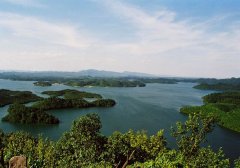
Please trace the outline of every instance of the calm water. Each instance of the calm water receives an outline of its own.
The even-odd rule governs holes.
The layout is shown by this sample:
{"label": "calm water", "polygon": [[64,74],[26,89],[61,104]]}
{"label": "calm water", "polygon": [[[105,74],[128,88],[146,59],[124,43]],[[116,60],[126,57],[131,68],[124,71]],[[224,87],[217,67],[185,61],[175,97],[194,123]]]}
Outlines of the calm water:
{"label": "calm water", "polygon": [[[145,130],[150,134],[154,134],[160,129],[165,129],[165,134],[169,142],[169,146],[174,147],[174,142],[169,133],[170,127],[174,125],[176,121],[185,121],[187,117],[179,113],[179,108],[185,105],[201,105],[202,103],[201,97],[211,92],[208,91],[204,91],[193,89],[194,83],[180,83],[171,85],[165,84],[149,84],[145,87],[141,88],[103,88],[99,87],[89,88],[74,88],[75,89],[102,94],[106,98],[111,98],[117,101],[117,106],[110,108],[100,108],[78,109],[56,110],[50,112],[59,118],[61,122],[58,126],[40,125],[30,125],[12,124],[0,121],[0,128],[6,132],[9,132],[23,130],[29,132],[34,135],[42,134],[52,139],[58,139],[64,131],[68,131],[71,126],[72,121],[78,118],[82,115],[93,112],[98,113],[101,119],[103,125],[102,132],[105,135],[109,135],[116,130],[123,132],[125,132],[130,129],[137,130]],[[240,134],[222,128],[216,127],[213,133],[208,138],[208,142],[214,149],[223,148],[228,157],[233,158],[240,156]],[[33,82],[25,81],[18,81],[0,80],[0,89],[22,90],[28,90],[40,96],[42,91],[49,90],[60,90],[69,88],[71,89],[74,87],[70,87],[62,85],[56,85],[49,87],[41,87],[33,86]],[[6,115],[8,106],[0,108],[0,118]]]}

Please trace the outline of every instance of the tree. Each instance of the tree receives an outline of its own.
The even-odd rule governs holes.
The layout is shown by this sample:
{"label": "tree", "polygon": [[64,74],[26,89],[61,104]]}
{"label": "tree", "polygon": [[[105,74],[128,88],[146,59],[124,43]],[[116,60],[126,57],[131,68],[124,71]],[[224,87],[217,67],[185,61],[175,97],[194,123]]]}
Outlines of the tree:
{"label": "tree", "polygon": [[147,135],[145,131],[140,131],[136,132],[136,133],[131,130],[124,134],[123,134],[119,132],[114,132],[108,139],[108,143],[104,146],[106,147],[106,151],[104,153],[104,159],[109,162],[115,167],[125,167],[134,163],[135,162],[145,162],[146,160],[154,158],[156,154],[157,154],[162,151],[166,148],[166,140],[163,135],[163,130],[160,130],[157,134],[150,137],[148,136]]}
{"label": "tree", "polygon": [[73,122],[73,125],[70,131],[65,133],[60,139],[57,143],[57,157],[58,159],[57,164],[62,166],[63,167],[68,167],[70,164],[72,168],[76,167],[85,167],[90,164],[92,163],[96,163],[100,161],[100,156],[104,149],[104,145],[106,142],[106,137],[102,136],[100,133],[101,124],[99,116],[95,114],[86,114],[88,115],[82,117],[78,120]]}
{"label": "tree", "polygon": [[210,116],[205,117],[201,117],[201,114],[197,113],[193,114],[195,115],[190,115],[188,119],[185,123],[177,122],[176,127],[177,128],[172,128],[172,134],[176,139],[179,151],[182,156],[183,161],[182,164],[188,167],[205,167],[202,165],[208,166],[210,165],[220,167],[225,166],[229,167],[229,160],[224,158],[224,155],[221,149],[216,153],[212,151],[211,147],[205,148],[201,147],[201,144],[206,141],[206,135],[212,131],[213,129],[214,124],[215,120],[214,117]]}
{"label": "tree", "polygon": [[240,168],[240,156],[239,158],[235,160],[234,165],[235,168]]}
{"label": "tree", "polygon": [[0,131],[0,161],[1,167],[4,167],[4,150],[5,144],[4,146],[5,137],[4,133],[1,129]]}

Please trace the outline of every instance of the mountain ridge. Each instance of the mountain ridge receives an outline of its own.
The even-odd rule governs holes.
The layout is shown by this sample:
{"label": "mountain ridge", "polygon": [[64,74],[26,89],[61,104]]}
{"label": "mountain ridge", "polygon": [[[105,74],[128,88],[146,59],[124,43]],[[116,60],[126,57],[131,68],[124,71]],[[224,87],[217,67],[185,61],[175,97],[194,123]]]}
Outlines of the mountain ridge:
{"label": "mountain ridge", "polygon": [[94,77],[157,77],[156,75],[144,73],[136,72],[125,71],[121,72],[111,71],[102,70],[90,69],[86,69],[88,70],[75,71],[69,72],[71,71],[19,71],[15,70],[9,71],[0,70],[0,75],[11,75],[26,76],[24,75],[32,76],[36,76],[36,75],[40,77],[53,77],[51,76],[58,77],[87,77],[85,76]]}

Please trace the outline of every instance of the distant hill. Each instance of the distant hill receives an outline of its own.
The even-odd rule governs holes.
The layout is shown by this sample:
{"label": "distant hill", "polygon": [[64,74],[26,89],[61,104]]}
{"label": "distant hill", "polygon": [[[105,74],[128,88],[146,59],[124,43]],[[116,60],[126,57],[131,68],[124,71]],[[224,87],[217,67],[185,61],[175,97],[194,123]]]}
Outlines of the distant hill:
{"label": "distant hill", "polygon": [[47,77],[62,77],[67,78],[86,77],[155,77],[154,75],[143,73],[134,72],[130,72],[126,71],[122,72],[106,71],[102,70],[88,69],[90,70],[84,70],[76,72],[72,72],[56,71],[0,71],[0,78],[15,77],[13,76],[20,77],[40,77],[38,78]]}
{"label": "distant hill", "polygon": [[132,72],[126,71],[122,72],[106,71],[102,70],[88,69],[90,70],[85,70],[77,72],[76,72],[79,76],[83,76],[100,77],[152,77],[155,76],[150,74],[144,73]]}

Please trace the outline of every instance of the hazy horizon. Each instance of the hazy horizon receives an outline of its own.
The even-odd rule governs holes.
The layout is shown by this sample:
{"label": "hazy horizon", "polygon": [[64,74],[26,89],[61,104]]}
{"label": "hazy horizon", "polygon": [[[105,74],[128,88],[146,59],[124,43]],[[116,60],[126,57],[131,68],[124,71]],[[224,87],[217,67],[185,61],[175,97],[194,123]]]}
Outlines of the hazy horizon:
{"label": "hazy horizon", "polygon": [[[0,73],[4,72],[8,72],[27,73],[44,73],[48,72],[65,73],[77,73],[79,72],[92,70],[101,72],[105,72],[122,73],[136,73],[143,74],[142,76],[140,75],[139,77],[144,77],[163,78],[191,78],[195,79],[200,78],[209,78],[224,79],[235,78],[239,78],[237,77],[231,76],[220,78],[222,77],[212,77],[204,76],[206,77],[198,76],[183,76],[185,75],[179,76],[175,76],[160,74],[153,74],[142,72],[124,71],[110,71],[106,70],[92,69],[86,69],[75,71],[70,71],[52,70],[4,70],[0,69]],[[144,75],[145,73],[145,77]],[[103,75],[102,77],[104,77]]]}
{"label": "hazy horizon", "polygon": [[160,76],[179,77],[194,77],[223,78],[240,77],[240,68],[239,64],[240,60],[240,1],[236,0],[222,0],[202,1],[184,0],[180,1],[168,0],[155,0],[150,2],[146,0],[80,0],[82,1],[62,0],[57,2],[44,0],[0,0],[0,69],[7,71],[64,71],[73,72],[91,69],[119,72],[127,71],[151,74]]}

